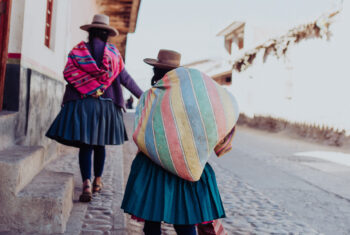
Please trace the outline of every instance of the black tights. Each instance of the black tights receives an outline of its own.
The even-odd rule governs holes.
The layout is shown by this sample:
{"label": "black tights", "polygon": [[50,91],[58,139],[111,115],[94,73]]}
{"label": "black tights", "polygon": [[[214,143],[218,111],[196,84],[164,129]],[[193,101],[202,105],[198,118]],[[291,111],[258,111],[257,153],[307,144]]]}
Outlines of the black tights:
{"label": "black tights", "polygon": [[[161,235],[161,223],[159,222],[145,221],[144,227],[143,232],[144,230],[145,235]],[[180,235],[196,235],[196,232],[195,225],[174,225],[174,228],[177,234]]]}
{"label": "black tights", "polygon": [[92,153],[94,150],[94,158],[93,162],[94,168],[94,176],[97,177],[101,177],[103,172],[105,160],[106,153],[105,150],[105,146],[99,146],[85,145],[80,148],[79,155],[79,163],[83,182],[88,179],[91,180],[92,157]]}

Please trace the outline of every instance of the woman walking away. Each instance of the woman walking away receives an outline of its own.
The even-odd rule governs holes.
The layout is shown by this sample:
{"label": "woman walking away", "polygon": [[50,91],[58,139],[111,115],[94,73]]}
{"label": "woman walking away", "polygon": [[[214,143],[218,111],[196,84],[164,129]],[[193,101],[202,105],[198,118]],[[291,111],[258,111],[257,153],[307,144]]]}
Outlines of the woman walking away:
{"label": "woman walking away", "polygon": [[[219,102],[211,104],[208,97],[218,97],[220,88],[210,77],[202,78],[203,74],[197,70],[180,67],[181,54],[170,50],[160,50],[157,59],[144,59],[146,63],[153,66],[154,75],[151,80],[152,88],[143,93],[135,114],[135,130],[133,138],[140,150],[133,161],[130,172],[121,207],[125,212],[131,214],[133,218],[145,221],[143,230],[146,235],[161,235],[161,222],[173,224],[178,235],[196,235],[195,224],[209,223],[217,219],[225,217],[225,212],[217,185],[215,174],[211,166],[202,157],[207,158],[215,148],[217,155],[224,153],[230,149],[230,143],[234,130],[234,124],[239,115],[232,119],[222,114],[229,113]],[[222,116],[219,130],[217,126],[218,121],[209,122],[205,117],[213,118],[212,106],[219,109],[213,110]],[[205,87],[212,92],[208,95],[205,91]],[[186,151],[190,154],[182,158]],[[229,95],[221,97],[230,99]],[[230,100],[225,104],[231,105]],[[200,97],[200,103],[196,97]],[[190,138],[185,137],[188,133]],[[194,166],[190,163],[199,164]],[[202,116],[205,110],[206,115]],[[196,135],[203,132],[203,135]]]}
{"label": "woman walking away", "polygon": [[[117,48],[112,44],[108,42],[108,38],[117,35],[118,31],[109,25],[109,17],[102,14],[98,14],[93,17],[92,23],[79,27],[89,33],[88,42],[81,42],[73,48],[69,54],[67,63],[63,73],[67,84],[63,99],[62,109],[47,132],[46,136],[57,141],[62,144],[79,148],[79,163],[83,184],[83,188],[82,193],[79,199],[82,202],[89,202],[92,198],[92,193],[100,192],[103,186],[101,177],[103,172],[106,154],[105,145],[121,145],[127,138],[121,109],[124,109],[124,102],[121,85],[125,86],[130,92],[138,98],[142,95],[142,91],[125,69],[123,60]],[[93,165],[94,169],[94,179],[91,186],[92,151],[94,154]]]}

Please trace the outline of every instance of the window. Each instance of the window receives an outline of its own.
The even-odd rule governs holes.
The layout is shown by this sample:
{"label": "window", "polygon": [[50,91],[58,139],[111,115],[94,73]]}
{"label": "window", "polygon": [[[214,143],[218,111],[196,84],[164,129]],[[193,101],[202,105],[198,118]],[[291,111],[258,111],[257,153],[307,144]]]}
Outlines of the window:
{"label": "window", "polygon": [[53,12],[52,14],[53,5],[53,1],[55,0],[47,0],[46,20],[45,31],[45,45],[50,48],[51,35],[52,21],[53,16],[52,18]]}

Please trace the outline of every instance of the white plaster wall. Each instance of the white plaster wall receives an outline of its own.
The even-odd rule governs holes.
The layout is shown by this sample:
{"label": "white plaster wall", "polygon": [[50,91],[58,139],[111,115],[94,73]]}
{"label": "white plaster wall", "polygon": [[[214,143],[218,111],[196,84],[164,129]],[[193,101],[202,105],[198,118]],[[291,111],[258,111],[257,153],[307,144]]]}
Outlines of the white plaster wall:
{"label": "white plaster wall", "polygon": [[71,9],[70,16],[71,20],[70,22],[69,33],[71,36],[69,40],[69,47],[71,48],[81,41],[83,40],[86,41],[87,39],[88,34],[84,31],[80,29],[80,25],[88,24],[92,22],[93,15],[99,13],[99,9],[97,5],[96,4],[96,0],[71,0]]}
{"label": "white plaster wall", "polygon": [[261,24],[257,24],[252,22],[247,22],[245,26],[244,39],[244,48],[253,48],[267,41],[268,39],[277,37],[282,35],[286,33],[288,30],[287,26],[281,27],[283,26],[272,26],[266,22],[265,24],[259,23]]}
{"label": "white plaster wall", "polygon": [[52,21],[55,21],[52,34],[54,44],[52,48],[46,47],[44,43],[46,14],[46,0],[26,0],[25,4],[24,21],[22,47],[22,58],[21,62],[22,66],[34,69],[44,74],[57,79],[62,79],[62,72],[65,60],[67,37],[67,28],[69,24],[69,17],[67,17],[67,11],[69,11],[69,0],[63,0],[55,1],[53,9],[54,12]]}
{"label": "white plaster wall", "polygon": [[25,0],[13,0],[12,3],[11,13],[10,26],[9,40],[8,51],[10,53],[21,53],[22,43],[23,21],[24,19],[24,10]]}
{"label": "white plaster wall", "polygon": [[350,84],[350,61],[347,56],[350,51],[350,6],[349,1],[345,1],[343,11],[336,19],[331,28],[333,36],[329,42],[323,39],[313,39],[302,42],[293,46],[289,52],[287,60],[283,59],[278,60],[274,56],[270,56],[266,63],[262,63],[262,53],[258,55],[253,66],[241,73],[233,72],[233,85],[229,88],[237,97],[240,103],[241,111],[251,116],[255,114],[260,115],[269,115],[274,117],[278,117],[297,122],[321,125],[325,125],[346,130],[350,135],[350,94],[349,90]]}
{"label": "white plaster wall", "polygon": [[44,74],[57,79],[62,80],[62,74],[67,58],[68,53],[72,47],[80,41],[86,39],[87,35],[84,31],[80,30],[79,26],[86,23],[90,23],[94,14],[98,11],[95,0],[58,0],[54,1],[51,38],[52,45],[48,48],[44,45],[46,10],[46,0],[19,0],[24,2],[24,18],[22,47],[21,51],[22,55],[22,66],[34,69]]}

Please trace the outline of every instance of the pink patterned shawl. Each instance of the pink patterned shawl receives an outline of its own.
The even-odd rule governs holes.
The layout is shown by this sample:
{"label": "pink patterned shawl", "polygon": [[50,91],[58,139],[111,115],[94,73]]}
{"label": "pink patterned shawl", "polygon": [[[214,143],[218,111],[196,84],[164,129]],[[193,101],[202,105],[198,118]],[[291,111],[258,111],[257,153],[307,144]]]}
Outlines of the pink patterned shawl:
{"label": "pink patterned shawl", "polygon": [[109,87],[119,74],[124,68],[124,63],[122,58],[118,50],[113,44],[107,43],[106,44],[102,61],[100,68],[99,69],[97,65],[90,53],[84,42],[83,41],[73,48],[69,54],[67,63],[63,72],[65,80],[74,87],[83,95],[101,95]]}

